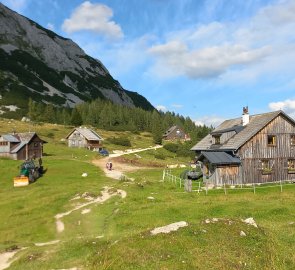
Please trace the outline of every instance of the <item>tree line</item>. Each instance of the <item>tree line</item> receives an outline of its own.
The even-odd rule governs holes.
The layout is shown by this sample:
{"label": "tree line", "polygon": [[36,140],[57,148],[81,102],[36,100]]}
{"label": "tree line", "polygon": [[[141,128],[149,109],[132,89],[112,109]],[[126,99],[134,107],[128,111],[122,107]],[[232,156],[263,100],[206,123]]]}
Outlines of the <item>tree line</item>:
{"label": "tree line", "polygon": [[29,98],[28,111],[28,116],[32,121],[36,121],[78,126],[83,125],[90,125],[94,127],[107,130],[140,132],[145,131],[152,132],[155,143],[161,143],[163,133],[169,128],[174,125],[177,125],[184,129],[190,136],[193,143],[196,142],[208,134],[212,129],[212,127],[205,126],[196,126],[194,122],[188,117],[184,117],[173,112],[164,112],[155,110],[151,111],[147,111],[137,107],[133,108],[112,103],[108,101],[98,99],[90,102],[81,103],[73,108],[58,108],[51,104],[38,103]]}

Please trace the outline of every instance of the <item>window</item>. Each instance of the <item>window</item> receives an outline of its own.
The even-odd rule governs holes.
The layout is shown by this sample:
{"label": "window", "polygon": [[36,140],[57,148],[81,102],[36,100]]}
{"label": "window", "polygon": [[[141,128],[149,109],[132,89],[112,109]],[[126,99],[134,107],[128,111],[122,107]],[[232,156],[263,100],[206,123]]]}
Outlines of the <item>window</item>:
{"label": "window", "polygon": [[288,173],[295,173],[295,159],[289,159],[288,162]]}
{"label": "window", "polygon": [[291,135],[290,138],[290,144],[293,146],[295,146],[295,135]]}
{"label": "window", "polygon": [[8,142],[0,142],[0,146],[7,146],[8,144]]}
{"label": "window", "polygon": [[262,174],[271,174],[272,172],[273,163],[272,160],[266,159],[262,159],[264,160],[260,160],[261,166],[261,168]]}
{"label": "window", "polygon": [[218,135],[215,135],[214,138],[215,141],[214,144],[220,144],[220,137],[222,136]]}
{"label": "window", "polygon": [[276,146],[276,136],[274,135],[268,135],[267,138],[267,142],[268,146]]}

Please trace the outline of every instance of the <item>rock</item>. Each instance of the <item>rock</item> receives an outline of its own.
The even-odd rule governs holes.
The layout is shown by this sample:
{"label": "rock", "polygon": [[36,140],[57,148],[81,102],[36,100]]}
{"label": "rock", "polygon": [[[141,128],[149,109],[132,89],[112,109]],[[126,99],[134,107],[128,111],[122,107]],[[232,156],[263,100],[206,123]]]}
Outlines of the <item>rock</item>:
{"label": "rock", "polygon": [[92,209],[83,209],[81,212],[81,214],[86,214],[92,211],[90,210]]}
{"label": "rock", "polygon": [[83,177],[87,177],[89,175],[87,173],[83,173],[82,176]]}
{"label": "rock", "polygon": [[255,221],[251,216],[250,218],[248,218],[244,220],[242,218],[242,222],[246,223],[247,224],[251,225],[257,228],[258,227]]}
{"label": "rock", "polygon": [[172,231],[177,231],[179,228],[188,226],[188,223],[184,221],[180,221],[180,222],[173,223],[165,226],[156,228],[151,231],[151,234],[154,235],[161,233],[166,233],[166,234],[171,232]]}
{"label": "rock", "polygon": [[30,118],[26,117],[22,117],[21,121],[24,122],[30,122],[31,121]]}
{"label": "rock", "polygon": [[247,234],[243,231],[240,231],[240,235],[241,237],[245,237],[246,235]]}
{"label": "rock", "polygon": [[151,196],[150,196],[146,198],[150,200],[155,200],[155,198]]}

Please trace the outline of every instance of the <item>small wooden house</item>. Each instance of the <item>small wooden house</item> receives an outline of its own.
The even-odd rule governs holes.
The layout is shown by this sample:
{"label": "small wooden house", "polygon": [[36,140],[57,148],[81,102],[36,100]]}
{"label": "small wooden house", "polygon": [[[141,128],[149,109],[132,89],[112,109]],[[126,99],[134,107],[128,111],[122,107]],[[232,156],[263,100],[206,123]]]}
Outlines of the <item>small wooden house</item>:
{"label": "small wooden house", "polygon": [[205,182],[215,185],[221,185],[226,184],[230,185],[260,183],[273,182],[278,182],[284,180],[295,180],[295,121],[282,111],[277,111],[249,116],[247,107],[244,107],[242,118],[226,120],[192,148],[197,153],[197,161],[201,162]]}
{"label": "small wooden house", "polygon": [[39,158],[43,156],[43,143],[47,143],[39,137],[35,132],[29,132],[25,133],[21,133],[5,134],[0,136],[0,157],[7,157],[16,160],[26,160],[32,158]]}
{"label": "small wooden house", "polygon": [[171,127],[164,133],[163,138],[165,140],[190,140],[190,139],[189,135],[184,132],[185,131],[178,126],[176,125]]}
{"label": "small wooden house", "polygon": [[83,128],[79,127],[81,128],[76,128],[72,131],[70,132],[66,138],[67,140],[68,138],[68,146],[70,147],[87,148],[90,150],[100,150],[102,147],[103,138],[99,135],[93,130],[85,127]]}

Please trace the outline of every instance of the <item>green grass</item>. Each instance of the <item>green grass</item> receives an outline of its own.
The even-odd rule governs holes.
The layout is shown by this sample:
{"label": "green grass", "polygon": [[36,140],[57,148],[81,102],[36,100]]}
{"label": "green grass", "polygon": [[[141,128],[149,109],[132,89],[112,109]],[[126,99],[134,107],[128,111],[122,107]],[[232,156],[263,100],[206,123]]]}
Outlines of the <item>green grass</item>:
{"label": "green grass", "polygon": [[[97,168],[91,164],[91,160],[97,157],[95,153],[81,149],[69,149],[60,139],[71,129],[52,125],[42,125],[39,130],[42,136],[51,133],[45,146],[46,155],[43,160],[43,164],[47,171],[38,181],[26,187],[14,188],[12,178],[18,174],[20,161],[0,159],[1,176],[0,181],[0,211],[1,215],[0,230],[0,252],[15,246],[28,247],[17,254],[17,260],[10,265],[10,270],[66,269],[76,267],[83,269],[275,269],[295,269],[295,185],[284,186],[282,194],[279,188],[257,189],[255,194],[250,190],[230,190],[226,196],[222,190],[210,190],[207,196],[203,190],[200,194],[195,192],[187,193],[177,185],[167,182],[160,182],[162,175],[162,169],[141,170],[127,175],[135,181],[119,181],[108,178]],[[125,190],[128,194],[125,199],[115,196],[102,204],[94,204],[87,207],[91,209],[90,213],[82,215],[80,210],[64,217],[65,231],[61,233],[56,232],[54,215],[73,209],[73,204],[84,200],[70,201],[75,195],[88,192],[98,196],[105,185]],[[189,225],[174,232],[152,236],[149,232],[154,228],[179,221],[186,221]],[[33,244],[57,239],[61,240],[58,244],[40,247]],[[241,220],[252,216],[258,224],[258,228],[245,224]],[[207,218],[220,218],[219,222],[206,224]],[[0,122],[0,134],[10,129]],[[148,160],[150,153],[139,153]],[[82,172],[88,172],[88,177],[81,177]],[[174,174],[179,174],[182,169],[177,169]],[[245,237],[240,236],[241,231],[246,233]],[[25,123],[18,127],[26,129]],[[155,200],[147,199],[151,195]]]}

